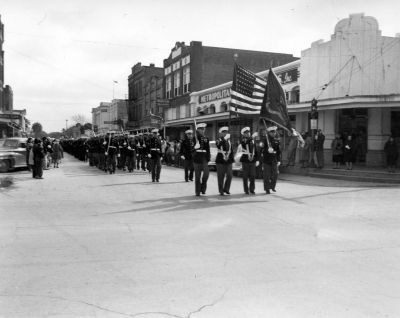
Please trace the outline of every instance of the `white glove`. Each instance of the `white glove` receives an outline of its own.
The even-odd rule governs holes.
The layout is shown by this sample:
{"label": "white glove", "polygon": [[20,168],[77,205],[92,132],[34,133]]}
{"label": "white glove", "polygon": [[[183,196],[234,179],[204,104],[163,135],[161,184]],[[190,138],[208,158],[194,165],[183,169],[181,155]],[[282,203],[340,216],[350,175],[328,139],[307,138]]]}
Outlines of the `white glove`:
{"label": "white glove", "polygon": [[223,138],[226,140],[230,139],[230,134],[225,134],[227,135]]}
{"label": "white glove", "polygon": [[108,154],[108,152],[105,152],[106,157]]}
{"label": "white glove", "polygon": [[268,153],[274,153],[274,149],[271,147],[268,148]]}
{"label": "white glove", "polygon": [[196,144],[194,148],[197,149],[201,148],[200,147],[200,144]]}
{"label": "white glove", "polygon": [[104,140],[103,145],[106,145],[108,143],[105,141]]}
{"label": "white glove", "polygon": [[151,154],[148,154],[148,158],[151,158],[152,157]]}
{"label": "white glove", "polygon": [[120,156],[120,154],[117,154],[118,159]]}
{"label": "white glove", "polygon": [[186,158],[183,156],[181,156],[181,159],[184,160]]}
{"label": "white glove", "polygon": [[129,145],[128,148],[130,151],[132,149]]}
{"label": "white glove", "polygon": [[350,146],[348,145],[345,146],[346,149],[350,149]]}
{"label": "white glove", "polygon": [[125,147],[126,143],[126,142],[124,142],[123,144]]}
{"label": "white glove", "polygon": [[281,164],[281,162],[277,162],[277,163],[278,168]]}
{"label": "white glove", "polygon": [[260,161],[256,161],[255,166],[258,167],[260,163],[258,162]]}
{"label": "white glove", "polygon": [[50,145],[46,146],[50,149],[51,149],[51,146]]}

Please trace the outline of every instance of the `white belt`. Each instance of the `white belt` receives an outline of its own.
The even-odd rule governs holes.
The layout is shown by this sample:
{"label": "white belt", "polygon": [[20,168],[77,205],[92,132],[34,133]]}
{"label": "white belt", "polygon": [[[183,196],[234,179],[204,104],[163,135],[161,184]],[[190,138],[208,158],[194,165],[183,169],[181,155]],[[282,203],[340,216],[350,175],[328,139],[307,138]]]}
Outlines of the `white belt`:
{"label": "white belt", "polygon": [[196,152],[206,152],[206,150],[196,150]]}
{"label": "white belt", "polygon": [[109,148],[117,148],[114,146],[109,146]]}
{"label": "white belt", "polygon": [[153,151],[157,151],[162,149],[156,148],[152,148],[149,150]]}

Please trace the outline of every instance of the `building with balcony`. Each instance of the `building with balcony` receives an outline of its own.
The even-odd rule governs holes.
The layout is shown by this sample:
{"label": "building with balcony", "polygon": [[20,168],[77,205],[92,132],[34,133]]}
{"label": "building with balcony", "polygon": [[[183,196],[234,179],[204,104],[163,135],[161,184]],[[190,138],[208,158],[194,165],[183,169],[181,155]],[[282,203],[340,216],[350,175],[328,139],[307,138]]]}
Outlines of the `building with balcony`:
{"label": "building with balcony", "polygon": [[186,127],[174,126],[179,120],[192,117],[198,114],[192,111],[190,99],[190,93],[197,92],[225,83],[232,79],[234,63],[236,62],[248,69],[254,72],[259,72],[268,68],[289,63],[298,59],[290,54],[277,53],[243,50],[238,49],[203,46],[202,42],[196,41],[192,41],[188,46],[183,42],[177,42],[171,52],[168,58],[164,60],[164,97],[169,101],[168,107],[164,109],[164,116],[167,129],[167,134],[178,139]]}

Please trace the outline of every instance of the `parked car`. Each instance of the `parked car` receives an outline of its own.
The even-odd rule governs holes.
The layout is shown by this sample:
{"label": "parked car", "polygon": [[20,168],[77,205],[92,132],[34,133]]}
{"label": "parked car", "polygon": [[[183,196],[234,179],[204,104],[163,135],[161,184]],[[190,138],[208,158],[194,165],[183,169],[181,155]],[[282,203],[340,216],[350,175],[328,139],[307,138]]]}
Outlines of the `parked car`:
{"label": "parked car", "polygon": [[7,172],[11,170],[16,168],[27,167],[26,158],[26,146],[27,138],[14,137],[10,138],[6,138],[2,145],[0,147],[0,172]]}
{"label": "parked car", "polygon": [[[208,164],[209,167],[215,170],[216,170],[216,162],[215,162],[217,154],[218,154],[218,149],[216,145],[216,141],[210,141],[209,146],[210,144],[210,160]],[[232,170],[235,171],[241,171],[242,169],[242,165],[240,161],[238,159],[237,161],[235,160],[232,165]],[[234,152],[235,154],[235,149]]]}

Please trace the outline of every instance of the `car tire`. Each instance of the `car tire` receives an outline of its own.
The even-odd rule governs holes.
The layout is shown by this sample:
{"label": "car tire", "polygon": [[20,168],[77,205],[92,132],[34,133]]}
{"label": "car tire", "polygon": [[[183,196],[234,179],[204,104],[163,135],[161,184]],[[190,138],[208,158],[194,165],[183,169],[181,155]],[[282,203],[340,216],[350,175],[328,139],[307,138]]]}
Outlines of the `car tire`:
{"label": "car tire", "polygon": [[8,172],[10,168],[10,164],[9,160],[0,160],[0,172]]}

